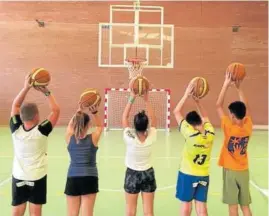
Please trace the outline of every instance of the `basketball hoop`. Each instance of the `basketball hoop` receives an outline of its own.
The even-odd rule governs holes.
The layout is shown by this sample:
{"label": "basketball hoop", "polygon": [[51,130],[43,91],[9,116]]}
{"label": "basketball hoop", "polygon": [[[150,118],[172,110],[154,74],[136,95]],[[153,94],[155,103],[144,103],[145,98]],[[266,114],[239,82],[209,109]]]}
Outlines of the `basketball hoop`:
{"label": "basketball hoop", "polygon": [[139,75],[142,75],[142,71],[144,67],[147,63],[147,60],[143,58],[133,57],[135,58],[129,58],[125,60],[125,62],[127,65],[129,73],[129,79],[131,79]]}

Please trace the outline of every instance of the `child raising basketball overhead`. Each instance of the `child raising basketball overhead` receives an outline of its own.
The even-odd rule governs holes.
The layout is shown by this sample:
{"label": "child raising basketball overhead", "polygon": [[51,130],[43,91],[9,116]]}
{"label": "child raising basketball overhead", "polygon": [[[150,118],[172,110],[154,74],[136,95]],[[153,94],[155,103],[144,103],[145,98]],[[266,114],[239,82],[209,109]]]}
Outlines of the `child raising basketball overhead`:
{"label": "child raising basketball overhead", "polygon": [[249,206],[251,203],[249,184],[248,155],[247,150],[249,139],[252,133],[252,122],[246,98],[240,86],[240,81],[235,81],[235,86],[239,95],[240,101],[236,101],[231,103],[228,108],[230,113],[226,115],[223,109],[224,98],[228,88],[232,84],[232,74],[227,72],[226,77],[217,102],[217,110],[218,114],[221,119],[221,126],[224,133],[224,141],[220,155],[219,161],[219,165],[223,167],[223,202],[229,205],[229,216],[238,216],[238,204],[240,205],[244,216],[252,216]]}
{"label": "child raising basketball overhead", "polygon": [[[207,216],[207,204],[206,206],[209,183],[209,169],[211,153],[214,137],[215,137],[214,130],[204,109],[199,100],[193,97],[192,93],[195,85],[191,82],[187,88],[184,95],[175,108],[174,113],[176,119],[179,125],[179,130],[185,139],[185,143],[183,151],[183,156],[177,183],[176,196],[182,203],[180,214],[182,216],[190,216],[192,209],[192,201],[195,200],[195,205],[197,216]],[[186,101],[191,95],[194,99],[195,103],[198,110],[199,114],[195,111],[189,112],[184,119],[182,112],[183,107]]]}
{"label": "child raising basketball overhead", "polygon": [[12,207],[13,205],[12,214],[14,216],[20,216],[24,215],[27,202],[29,202],[29,207],[30,215],[40,216],[42,211],[42,205],[46,204],[47,184],[47,159],[48,137],[58,120],[60,111],[59,107],[52,93],[45,87],[34,87],[43,93],[47,98],[51,111],[47,119],[40,124],[39,113],[37,105],[34,103],[23,103],[27,94],[32,87],[33,83],[30,83],[30,76],[27,76],[25,82],[24,87],[16,97],[13,102],[11,112],[10,128],[11,128],[14,150],[14,155],[12,175],[13,175],[12,182]]}
{"label": "child raising basketball overhead", "polygon": [[154,171],[151,161],[152,150],[152,146],[156,139],[156,118],[151,105],[148,97],[148,93],[144,94],[144,98],[146,105],[146,109],[148,113],[148,117],[144,111],[137,113],[133,118],[134,130],[131,129],[128,122],[129,114],[136,97],[135,93],[131,93],[127,104],[124,111],[122,118],[122,124],[124,129],[123,136],[124,141],[126,145],[126,157],[125,162],[127,167],[124,186],[126,198],[126,216],[136,216],[137,202],[138,196],[140,191],[143,199],[143,205],[144,215],[153,216],[154,214],[153,207],[154,199],[154,195],[156,188],[156,183]]}

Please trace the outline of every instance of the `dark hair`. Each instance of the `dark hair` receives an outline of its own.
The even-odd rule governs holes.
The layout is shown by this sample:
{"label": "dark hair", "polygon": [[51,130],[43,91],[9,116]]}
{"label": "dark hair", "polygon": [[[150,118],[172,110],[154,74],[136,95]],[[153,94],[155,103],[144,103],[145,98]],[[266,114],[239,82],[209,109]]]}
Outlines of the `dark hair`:
{"label": "dark hair", "polygon": [[235,115],[236,118],[241,120],[245,117],[246,113],[246,107],[244,103],[240,101],[234,101],[236,102],[232,102],[229,106],[230,107],[228,107],[231,113]]}
{"label": "dark hair", "polygon": [[134,126],[136,131],[141,132],[145,132],[147,130],[149,122],[148,116],[146,114],[144,110],[142,110],[142,111],[135,115],[134,120]]}
{"label": "dark hair", "polygon": [[189,112],[186,116],[186,120],[189,124],[193,126],[197,126],[202,124],[202,120],[199,114],[195,111],[193,111]]}
{"label": "dark hair", "polygon": [[72,121],[73,125],[74,134],[77,141],[77,143],[79,139],[80,139],[83,132],[85,128],[88,124],[90,120],[90,119],[89,115],[83,112],[79,111],[74,115],[74,116]]}
{"label": "dark hair", "polygon": [[37,105],[34,103],[26,103],[24,104],[23,104],[20,110],[20,116],[23,122],[26,121],[32,121],[39,112],[38,109]]}

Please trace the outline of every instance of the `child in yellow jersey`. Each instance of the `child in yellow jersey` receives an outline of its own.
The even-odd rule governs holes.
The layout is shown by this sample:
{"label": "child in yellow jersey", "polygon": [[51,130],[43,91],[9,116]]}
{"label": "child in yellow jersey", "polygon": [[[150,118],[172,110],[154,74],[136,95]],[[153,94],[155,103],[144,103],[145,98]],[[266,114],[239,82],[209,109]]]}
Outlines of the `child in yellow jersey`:
{"label": "child in yellow jersey", "polygon": [[[185,143],[183,151],[183,157],[178,177],[176,193],[176,197],[183,203],[180,212],[180,216],[190,216],[192,209],[192,201],[195,200],[196,215],[207,216],[207,204],[206,206],[209,183],[209,172],[210,158],[213,142],[215,136],[213,127],[209,120],[207,115],[203,107],[198,100],[191,95],[194,87],[191,83],[187,88],[184,95],[175,108],[174,113],[176,119],[179,125],[179,130],[185,139]],[[196,104],[199,114],[195,111],[189,112],[184,119],[182,113],[182,109],[189,96],[192,96]]]}
{"label": "child in yellow jersey", "polygon": [[[231,74],[227,72],[224,83],[217,102],[217,109],[219,116],[221,119],[221,126],[224,133],[224,140],[219,160],[219,164],[223,169],[223,202],[229,205],[229,216],[238,216],[238,204],[240,205],[244,216],[251,216],[252,214],[249,206],[251,202],[249,183],[248,154],[247,149],[250,137],[252,133],[252,121],[250,116],[249,107],[244,94],[240,86],[240,82],[233,83],[231,79]],[[234,84],[237,90],[241,101],[236,101],[231,103],[228,108],[229,110],[229,115],[225,115],[223,108],[224,98],[230,84]]]}

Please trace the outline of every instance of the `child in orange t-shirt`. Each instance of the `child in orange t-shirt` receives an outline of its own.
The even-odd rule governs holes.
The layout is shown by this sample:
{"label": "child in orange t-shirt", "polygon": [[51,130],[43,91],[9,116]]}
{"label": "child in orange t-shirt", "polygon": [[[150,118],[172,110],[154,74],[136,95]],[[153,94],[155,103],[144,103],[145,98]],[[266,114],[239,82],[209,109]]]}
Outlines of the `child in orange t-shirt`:
{"label": "child in orange t-shirt", "polygon": [[[221,120],[221,126],[224,133],[224,141],[220,155],[219,161],[219,165],[223,167],[223,202],[229,205],[229,216],[238,216],[238,204],[240,205],[244,216],[251,216],[252,214],[249,206],[251,202],[249,183],[248,156],[247,150],[249,139],[252,133],[252,121],[249,112],[249,108],[246,99],[240,86],[240,81],[232,82],[231,77],[231,73],[227,73],[224,83],[217,102],[217,110]],[[228,87],[234,84],[238,92],[241,101],[235,101],[229,105],[229,116],[225,115],[223,108],[224,98],[228,88]]]}

